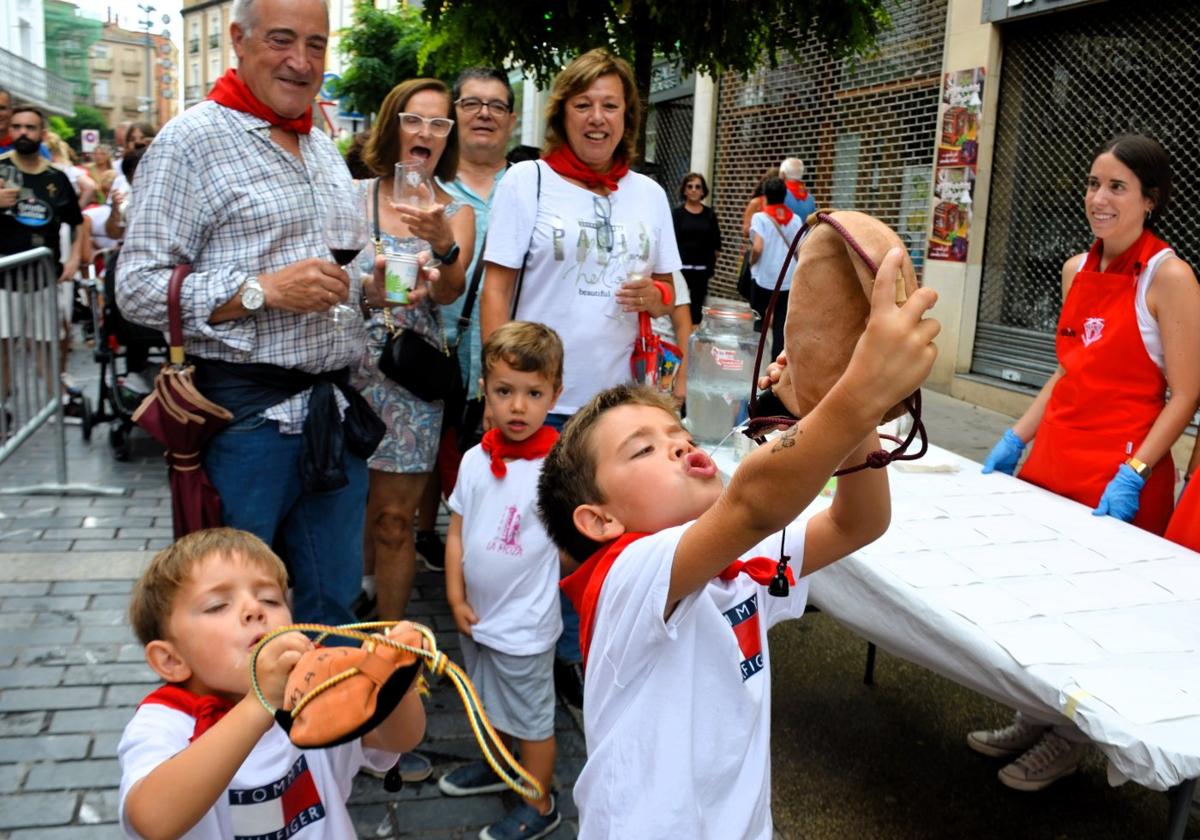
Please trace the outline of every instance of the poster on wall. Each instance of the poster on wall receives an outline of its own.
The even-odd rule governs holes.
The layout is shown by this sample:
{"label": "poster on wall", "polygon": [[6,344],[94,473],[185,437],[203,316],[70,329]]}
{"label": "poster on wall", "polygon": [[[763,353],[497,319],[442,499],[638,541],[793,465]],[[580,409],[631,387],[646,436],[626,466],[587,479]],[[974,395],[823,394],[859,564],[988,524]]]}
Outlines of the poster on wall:
{"label": "poster on wall", "polygon": [[976,175],[985,69],[975,68],[945,74],[941,104],[939,142],[934,182],[931,234],[927,259],[966,262],[972,214],[971,206]]}

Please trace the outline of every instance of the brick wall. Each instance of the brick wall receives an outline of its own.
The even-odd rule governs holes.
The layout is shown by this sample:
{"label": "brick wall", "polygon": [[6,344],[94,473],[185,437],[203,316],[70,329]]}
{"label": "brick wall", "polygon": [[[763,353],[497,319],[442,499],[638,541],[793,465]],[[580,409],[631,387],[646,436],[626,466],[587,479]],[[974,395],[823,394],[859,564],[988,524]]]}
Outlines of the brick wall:
{"label": "brick wall", "polygon": [[799,64],[785,57],[775,69],[765,67],[747,79],[731,74],[721,79],[718,103],[717,142],[713,198],[725,245],[714,282],[715,294],[736,297],[736,275],[741,252],[741,219],[745,204],[763,172],[790,155],[801,158],[806,164],[806,181],[820,208],[854,209],[873,214],[892,226],[908,242],[918,273],[923,263],[946,16],[946,0],[915,0],[892,6],[892,29],[882,36],[876,54],[857,63],[835,60],[811,38],[805,50],[806,60]]}

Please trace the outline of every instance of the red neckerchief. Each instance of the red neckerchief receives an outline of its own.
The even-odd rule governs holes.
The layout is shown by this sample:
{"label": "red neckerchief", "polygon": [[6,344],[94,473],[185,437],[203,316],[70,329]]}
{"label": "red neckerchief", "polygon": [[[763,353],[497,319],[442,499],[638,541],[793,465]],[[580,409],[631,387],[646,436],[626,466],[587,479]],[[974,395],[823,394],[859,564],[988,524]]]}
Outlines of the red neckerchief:
{"label": "red neckerchief", "polygon": [[[769,585],[775,577],[778,567],[778,560],[764,556],[755,556],[745,561],[735,560],[724,569],[718,576],[721,580],[728,581],[734,580],[738,575],[744,573],[759,584]],[[796,582],[792,569],[789,565],[785,570],[785,575],[790,585],[795,586]]]}
{"label": "red neckerchief", "polygon": [[[1170,246],[1155,237],[1151,231],[1144,229],[1139,237],[1123,252],[1108,264],[1103,273],[1108,274],[1126,274],[1139,275],[1145,266],[1141,258],[1144,246],[1158,246],[1151,248],[1150,254]],[[1090,248],[1081,271],[1098,272],[1103,249],[1103,241],[1097,238]]]}
{"label": "red neckerchief", "polygon": [[763,212],[771,216],[784,227],[793,219],[794,212],[784,204],[770,204],[766,203],[764,198]]}
{"label": "red neckerchief", "polygon": [[195,719],[194,732],[189,740],[193,742],[219,721],[225,714],[233,708],[234,703],[212,695],[198,695],[177,685],[167,684],[150,693],[139,706],[149,704],[162,705],[184,713]]}
{"label": "red neckerchief", "polygon": [[603,187],[611,192],[617,191],[619,180],[626,175],[629,170],[628,162],[619,151],[615,157],[609,169],[604,172],[597,172],[583,163],[568,145],[564,144],[542,158],[558,174],[580,182],[589,189]]}
{"label": "red neckerchief", "polygon": [[785,185],[792,196],[799,201],[805,201],[809,194],[803,182],[798,180],[786,180]]}
{"label": "red neckerchief", "polygon": [[312,109],[311,104],[301,117],[295,118],[286,118],[279,115],[259,99],[255,95],[237,73],[236,69],[230,68],[214,85],[208,96],[209,99],[231,109],[247,113],[266,121],[271,125],[282,129],[300,134],[309,134],[312,128]]}
{"label": "red neckerchief", "polygon": [[[594,625],[595,614],[602,589],[608,574],[619,555],[633,542],[649,534],[631,531],[604,545],[592,555],[574,572],[561,580],[559,586],[580,616],[579,641],[585,671]],[[769,585],[775,576],[777,569],[777,560],[762,556],[757,556],[745,561],[735,560],[718,575],[721,580],[730,581],[743,572],[760,585]],[[785,573],[789,583],[794,586],[796,581],[789,565]]]}
{"label": "red neckerchief", "polygon": [[585,671],[593,629],[593,624],[601,590],[612,565],[623,550],[634,541],[649,535],[645,533],[631,532],[605,544],[574,572],[560,581],[559,587],[574,607],[580,618],[579,641]]}
{"label": "red neckerchief", "polygon": [[520,442],[510,442],[498,428],[489,429],[483,436],[481,443],[484,452],[490,455],[492,474],[498,478],[504,478],[508,469],[504,458],[518,458],[530,460],[546,457],[558,437],[558,431],[549,426],[543,426],[530,437]]}
{"label": "red neckerchief", "polygon": [[0,137],[0,147],[10,147],[12,144],[12,137],[10,133]]}

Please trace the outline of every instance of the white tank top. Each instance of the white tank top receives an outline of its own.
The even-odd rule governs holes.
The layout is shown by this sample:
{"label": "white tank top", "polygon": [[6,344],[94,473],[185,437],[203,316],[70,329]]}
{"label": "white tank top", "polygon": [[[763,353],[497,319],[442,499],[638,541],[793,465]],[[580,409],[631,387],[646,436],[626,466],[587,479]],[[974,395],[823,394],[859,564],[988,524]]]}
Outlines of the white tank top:
{"label": "white tank top", "polygon": [[[1166,248],[1153,255],[1137,279],[1137,288],[1135,298],[1135,310],[1140,333],[1147,352],[1151,359],[1165,375],[1164,355],[1160,327],[1150,311],[1146,301],[1146,293],[1161,262],[1175,253],[1171,248]],[[1081,257],[1076,269],[1076,274],[1083,268],[1087,255]]]}

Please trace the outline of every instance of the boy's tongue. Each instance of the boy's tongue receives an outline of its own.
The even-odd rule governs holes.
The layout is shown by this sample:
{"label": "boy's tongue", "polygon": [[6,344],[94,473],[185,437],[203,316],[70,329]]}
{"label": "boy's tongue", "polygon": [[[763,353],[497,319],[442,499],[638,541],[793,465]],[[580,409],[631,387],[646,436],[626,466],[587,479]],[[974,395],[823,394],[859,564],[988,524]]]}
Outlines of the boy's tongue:
{"label": "boy's tongue", "polygon": [[715,464],[706,453],[697,450],[690,453],[685,457],[687,475],[702,478],[711,478],[716,474],[717,469]]}

